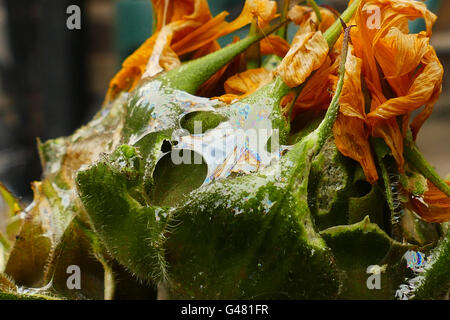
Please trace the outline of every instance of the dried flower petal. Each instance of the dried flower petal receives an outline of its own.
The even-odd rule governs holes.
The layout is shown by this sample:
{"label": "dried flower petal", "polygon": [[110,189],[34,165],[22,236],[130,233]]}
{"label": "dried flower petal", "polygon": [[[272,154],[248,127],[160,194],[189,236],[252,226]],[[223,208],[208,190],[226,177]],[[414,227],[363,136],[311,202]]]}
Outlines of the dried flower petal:
{"label": "dried flower petal", "polygon": [[333,127],[333,134],[335,139],[335,143],[337,147],[342,154],[351,158],[360,163],[368,182],[373,183],[378,180],[378,175],[368,140],[369,132],[365,125],[364,121],[356,117],[348,117],[341,113],[340,113]]}
{"label": "dried flower petal", "polygon": [[[295,5],[290,9],[288,13],[288,17],[296,24],[300,26],[300,30],[308,29],[308,31],[319,31],[324,32],[335,22],[336,18],[335,14],[331,11],[325,8],[320,7],[320,13],[322,17],[322,21],[319,23],[318,19],[315,12],[311,7],[307,6]],[[316,28],[311,28],[312,24]]]}
{"label": "dried flower petal", "polygon": [[300,112],[313,108],[318,110],[327,108],[331,100],[332,95],[329,93],[337,81],[336,75],[339,63],[338,59],[333,63],[330,58],[327,58],[323,65],[316,71],[306,83],[297,99],[293,108],[292,115],[293,118]]}
{"label": "dried flower petal", "polygon": [[318,31],[305,33],[295,36],[291,48],[279,66],[276,71],[282,78],[285,83],[290,87],[295,87],[303,83],[311,73],[321,67],[321,65],[325,62],[328,52],[328,45],[321,32]]}
{"label": "dried flower petal", "polygon": [[[422,198],[415,197],[411,195],[410,200],[408,206],[415,212],[424,220],[428,222],[435,223],[435,222],[439,223],[446,222],[450,220],[450,198],[442,192],[429,181],[427,181],[428,187],[428,191],[424,194]],[[446,181],[447,184],[450,185],[450,181]]]}
{"label": "dried flower petal", "polygon": [[290,48],[290,46],[288,42],[282,38],[278,36],[274,35],[268,35],[270,36],[264,38],[260,43],[260,50],[262,55],[269,55],[273,54],[283,58],[286,55]]}
{"label": "dried flower petal", "polygon": [[354,55],[354,49],[352,45],[349,45],[348,55],[346,61],[344,83],[342,92],[339,100],[340,106],[340,112],[349,117],[357,117],[364,121],[366,120],[365,117],[364,104],[365,106],[364,98],[361,87],[361,72],[362,60]]}
{"label": "dried flower petal", "polygon": [[252,93],[262,86],[270,82],[273,78],[272,72],[269,71],[263,68],[258,68],[256,69],[251,69],[244,72],[238,74],[228,79],[225,83],[225,92],[233,94],[245,94],[247,95]]}

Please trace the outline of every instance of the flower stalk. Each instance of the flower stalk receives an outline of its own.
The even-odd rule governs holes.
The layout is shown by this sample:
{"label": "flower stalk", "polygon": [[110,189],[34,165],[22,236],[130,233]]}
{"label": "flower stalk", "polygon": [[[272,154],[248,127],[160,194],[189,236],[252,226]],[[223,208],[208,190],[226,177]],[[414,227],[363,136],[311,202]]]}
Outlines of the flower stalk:
{"label": "flower stalk", "polygon": [[404,148],[404,153],[405,157],[411,165],[417,169],[423,176],[432,182],[435,186],[449,197],[450,197],[450,188],[431,165],[428,162],[413,143],[412,141],[406,141]]}

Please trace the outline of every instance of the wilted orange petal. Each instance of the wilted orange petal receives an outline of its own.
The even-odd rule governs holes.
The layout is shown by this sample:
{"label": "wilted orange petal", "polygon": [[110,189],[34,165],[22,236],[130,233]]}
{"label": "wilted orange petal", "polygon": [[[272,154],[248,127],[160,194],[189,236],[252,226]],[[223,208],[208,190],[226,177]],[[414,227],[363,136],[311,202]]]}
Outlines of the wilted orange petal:
{"label": "wilted orange petal", "polygon": [[399,77],[415,70],[428,50],[429,39],[423,33],[417,34],[405,34],[395,27],[390,29],[388,33],[375,44],[375,55],[377,60],[381,67],[386,78]]}
{"label": "wilted orange petal", "polygon": [[328,45],[321,32],[318,31],[305,33],[295,36],[291,48],[276,70],[277,74],[279,74],[287,85],[292,88],[302,84],[313,71],[318,69],[325,62],[328,52]]}
{"label": "wilted orange petal", "polygon": [[381,17],[381,27],[374,29],[377,34],[373,39],[375,42],[394,26],[404,25],[407,28],[407,20],[413,20],[417,18],[424,18],[426,25],[427,35],[431,37],[431,28],[437,18],[432,12],[428,10],[426,4],[420,1],[402,0],[366,0],[362,9],[369,16],[373,14],[373,11],[367,10],[371,7],[375,6],[380,9]]}
{"label": "wilted orange petal", "polygon": [[429,46],[429,51],[423,56],[422,63],[424,66],[410,87],[407,95],[387,100],[387,101],[377,107],[369,113],[368,117],[389,118],[405,114],[418,108],[428,103],[432,99],[435,92],[440,91],[442,86],[443,68],[436,55],[433,48]]}
{"label": "wilted orange petal", "polygon": [[227,23],[225,22],[225,18],[228,14],[227,12],[223,12],[218,15],[206,23],[184,37],[178,41],[172,44],[172,49],[180,55],[193,51],[219,38],[217,35],[217,31],[224,27]]}
{"label": "wilted orange petal", "polygon": [[136,67],[132,67],[128,68],[124,68],[111,80],[109,90],[107,94],[107,99],[112,99],[120,92],[126,90],[132,90],[135,86],[140,78],[140,76],[142,73],[140,69]]}
{"label": "wilted orange petal", "polygon": [[314,29],[309,28],[312,25],[316,26],[314,30],[319,30],[319,31],[324,32],[335,22],[336,18],[335,14],[331,11],[325,8],[321,7],[319,8],[322,19],[320,25],[316,14],[312,8],[308,6],[295,5],[288,11],[288,16],[295,24],[300,25],[300,28],[307,28],[310,32]]}
{"label": "wilted orange petal", "polygon": [[251,12],[254,16],[258,18],[258,27],[263,28],[269,24],[277,15],[277,5],[276,1],[260,0],[251,0],[247,2]]}
{"label": "wilted orange petal", "polygon": [[152,0],[153,10],[155,14],[156,20],[156,31],[160,31],[162,28],[164,26],[171,22],[183,19],[184,17],[189,15],[195,11],[195,0],[186,0],[176,1],[179,3],[175,3],[175,1],[165,0]]}
{"label": "wilted orange petal", "polygon": [[360,163],[364,171],[367,181],[374,183],[379,179],[368,139],[368,131],[365,126],[364,121],[355,117],[348,117],[340,113],[333,127],[333,132],[335,140],[335,143],[339,151],[344,155],[351,158]]}
{"label": "wilted orange petal", "polygon": [[395,118],[389,119],[378,119],[371,121],[372,129],[372,134],[373,136],[382,138],[392,151],[392,155],[396,161],[399,171],[402,172],[404,171],[404,165],[403,146],[403,142],[404,138],[401,131]]}
{"label": "wilted orange petal", "polygon": [[220,96],[211,98],[211,99],[216,100],[218,100],[228,104],[230,104],[236,100],[240,99],[240,96],[235,94],[225,94]]}
{"label": "wilted orange petal", "polygon": [[229,25],[226,30],[223,31],[225,34],[230,32],[241,28],[249,23],[256,17],[258,18],[258,25],[262,28],[266,25],[273,19],[276,17],[277,6],[275,1],[263,0],[246,0],[244,6],[240,15],[233,21]]}
{"label": "wilted orange petal", "polygon": [[267,0],[247,0],[240,16],[229,24],[224,18],[229,14],[224,11],[212,19],[206,0],[182,0],[178,1],[160,0],[153,0],[158,23],[156,33],[145,42],[138,50],[125,60],[122,70],[114,77],[110,84],[110,89],[107,96],[112,99],[120,90],[131,90],[146,71],[146,76],[152,76],[161,71],[171,69],[180,64],[178,56],[203,48],[220,37],[236,30],[250,23],[256,14],[262,26],[276,17],[276,2]]}
{"label": "wilted orange petal", "polygon": [[173,68],[180,64],[179,58],[173,51],[170,46],[173,36],[176,31],[189,26],[192,22],[185,22],[181,21],[179,22],[175,22],[163,27],[157,35],[155,43],[153,47],[145,69],[144,76],[147,77],[151,77],[164,70],[164,64],[169,68]]}
{"label": "wilted orange petal", "polygon": [[195,51],[196,52],[192,55],[192,59],[196,59],[204,56],[214,52],[220,49],[221,49],[221,46],[220,45],[216,40],[205,45],[199,49]]}
{"label": "wilted orange petal", "polygon": [[[423,198],[418,198],[411,196],[409,204],[410,208],[420,216],[424,220],[428,222],[435,222],[439,223],[446,222],[450,220],[450,198],[433,185],[430,181],[427,181],[428,186],[428,190],[423,196]],[[445,182],[450,186],[450,180]]]}
{"label": "wilted orange petal", "polygon": [[225,83],[225,92],[228,94],[243,94],[247,95],[252,93],[262,86],[270,82],[273,78],[273,73],[263,68],[258,68],[256,69],[251,69],[241,73],[235,75],[228,79]]}
{"label": "wilted orange petal", "polygon": [[411,129],[413,134],[414,140],[423,124],[428,118],[431,114],[436,103],[442,91],[443,72],[443,68],[436,54],[435,50],[431,46],[430,49],[424,57],[424,61],[430,61],[429,63],[433,65],[435,69],[440,71],[435,76],[439,79],[435,84],[434,90],[431,96],[423,110],[415,117],[411,124]]}
{"label": "wilted orange petal", "polygon": [[352,45],[349,45],[345,68],[345,74],[343,87],[341,95],[339,99],[340,107],[340,112],[347,116],[360,118],[360,119],[365,121],[364,98],[361,87],[361,72],[362,60],[358,58],[354,55],[354,50]]}
{"label": "wilted orange petal", "polygon": [[284,57],[286,55],[290,48],[290,46],[288,42],[282,38],[278,36],[274,35],[268,35],[270,36],[264,38],[260,43],[260,50],[262,55],[268,55],[272,54],[276,55],[280,57]]}
{"label": "wilted orange petal", "polygon": [[[148,39],[131,55],[122,63],[122,68],[118,73],[111,81],[107,95],[107,99],[113,99],[120,91],[127,90],[132,90],[139,81],[145,71],[148,63],[152,67],[148,74],[156,74],[161,68],[172,68],[178,64],[178,60],[173,51],[169,46],[171,41],[184,37],[186,33],[192,32],[195,28],[202,25],[211,19],[211,16],[207,0],[182,0],[178,1],[162,0],[152,0],[154,10],[157,22],[156,32]],[[153,53],[158,39],[157,51]],[[149,61],[151,54],[153,54],[153,58]]]}
{"label": "wilted orange petal", "polygon": [[331,95],[329,89],[332,89],[334,83],[337,77],[333,75],[337,72],[338,64],[336,60],[332,65],[331,59],[327,58],[323,65],[316,71],[306,83],[295,103],[294,108],[292,113],[292,117],[295,117],[298,113],[310,108],[321,109],[328,107],[331,100]]}

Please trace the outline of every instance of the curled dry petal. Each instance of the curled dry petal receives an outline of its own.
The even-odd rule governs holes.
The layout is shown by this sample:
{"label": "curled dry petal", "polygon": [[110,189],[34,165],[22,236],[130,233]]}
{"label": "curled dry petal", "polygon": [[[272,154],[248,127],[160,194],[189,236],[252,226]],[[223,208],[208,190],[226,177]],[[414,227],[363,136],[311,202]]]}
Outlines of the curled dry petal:
{"label": "curled dry petal", "polygon": [[273,78],[273,73],[263,68],[259,68],[255,69],[251,69],[235,75],[226,80],[224,86],[226,94],[219,97],[213,98],[230,104],[234,100],[243,98],[251,94],[261,87],[271,82]]}
{"label": "curled dry petal", "polygon": [[[362,60],[362,73],[366,84],[372,98],[370,111],[366,118],[366,122],[372,135],[383,139],[390,148],[400,170],[403,171],[404,162],[403,153],[403,140],[406,135],[411,112],[425,105],[424,110],[412,121],[411,128],[415,137],[420,127],[429,116],[441,91],[442,83],[443,69],[433,49],[429,44],[429,38],[431,34],[431,28],[436,19],[435,15],[428,11],[425,4],[417,1],[397,0],[393,1],[381,0],[363,0],[355,16],[355,23],[358,27],[353,29],[351,34],[355,55]],[[418,34],[409,34],[408,19],[424,18],[427,30]],[[379,22],[374,19],[377,10],[380,14]],[[391,87],[392,93],[385,90],[387,84]],[[397,121],[397,117],[402,120],[401,127]],[[355,111],[349,108],[343,108],[348,111]],[[373,26],[378,22],[380,26]]]}
{"label": "curled dry petal", "polygon": [[318,30],[324,32],[335,22],[336,18],[335,14],[331,11],[325,8],[321,7],[319,8],[322,20],[319,24],[319,22],[315,12],[311,7],[307,6],[295,5],[290,9],[288,13],[288,17],[296,24],[300,26],[300,32]]}
{"label": "curled dry petal", "polygon": [[258,17],[259,28],[263,28],[272,20],[276,17],[277,6],[275,1],[263,0],[247,0],[245,3],[241,13],[233,22],[226,22],[225,18],[228,14],[227,12],[223,12],[185,37],[177,43],[173,44],[173,48],[179,55],[187,53],[197,49],[204,45],[225,35],[233,32],[243,27],[251,22],[256,17]]}
{"label": "curled dry petal", "polygon": [[429,39],[424,33],[414,34],[405,34],[398,28],[392,27],[386,35],[377,42],[375,48],[375,55],[377,60],[381,67],[386,78],[390,79],[402,76],[414,71],[421,61],[423,57],[428,50]]}
{"label": "curled dry petal", "polygon": [[362,60],[354,55],[354,49],[352,45],[349,45],[348,53],[346,61],[344,83],[341,95],[339,100],[340,106],[340,112],[349,117],[355,117],[365,121],[365,112],[364,108],[365,102],[361,87],[361,74]]}
{"label": "curled dry petal", "polygon": [[287,53],[289,51],[290,47],[289,43],[284,39],[278,36],[274,35],[270,35],[266,37],[260,42],[260,47],[261,55],[269,55],[273,54],[283,58]]}
{"label": "curled dry petal", "polygon": [[321,32],[317,31],[300,34],[295,36],[291,48],[276,70],[277,74],[281,76],[284,82],[290,87],[295,87],[303,83],[311,73],[321,67],[325,61],[328,54],[328,45]]}
{"label": "curled dry petal", "polygon": [[208,21],[211,17],[209,9],[208,2],[204,0],[178,0],[174,1],[166,0],[152,0],[153,8],[156,18],[156,31],[160,31],[163,27],[172,22],[182,20],[194,20],[202,22]]}
{"label": "curled dry petal", "polygon": [[[439,223],[446,222],[450,220],[450,198],[433,185],[430,181],[427,181],[428,186],[428,190],[422,197],[418,197],[410,196],[410,200],[408,206],[415,212],[424,220],[428,222],[435,222]],[[450,185],[450,181],[446,181],[447,184]]]}
{"label": "curled dry petal", "polygon": [[405,171],[403,167],[405,162],[403,154],[403,142],[404,138],[403,137],[402,132],[395,118],[383,120],[374,120],[377,122],[372,122],[372,134],[374,137],[378,137],[382,138],[392,151],[392,155],[396,161],[399,171],[401,172]]}
{"label": "curled dry petal", "polygon": [[[157,22],[155,33],[148,39],[131,55],[122,63],[122,68],[111,81],[107,95],[107,99],[112,99],[120,92],[124,90],[130,91],[136,86],[144,73],[150,57],[159,38],[157,50],[160,54],[153,54],[154,65],[159,64],[160,58],[164,52],[169,54],[169,58],[164,58],[161,60],[172,61],[164,65],[169,66],[174,66],[173,53],[165,47],[172,41],[177,41],[185,36],[196,28],[210,20],[211,16],[207,0],[183,0],[179,1],[159,0],[152,0],[153,7]],[[152,67],[157,70],[157,66]]]}
{"label": "curled dry petal", "polygon": [[248,5],[248,10],[251,11],[252,15],[258,19],[258,27],[263,28],[269,24],[277,15],[277,5],[276,1],[260,0],[251,0],[247,1],[245,5]]}
{"label": "curled dry petal", "polygon": [[342,154],[351,158],[360,163],[366,176],[367,181],[374,184],[378,179],[378,175],[368,140],[369,132],[365,125],[364,121],[359,118],[346,116],[344,114],[340,113],[333,127],[333,134],[335,139],[335,143],[339,150]]}
{"label": "curled dry petal", "polygon": [[372,29],[376,34],[374,38],[375,42],[387,32],[389,31],[391,27],[401,25],[406,32],[407,28],[407,20],[413,20],[417,18],[424,18],[426,24],[427,36],[431,36],[432,32],[432,26],[438,17],[428,10],[426,5],[422,2],[418,1],[404,0],[366,0],[362,8],[362,10],[366,16],[365,22],[370,22],[369,18],[374,13],[373,9],[376,7],[380,9],[381,17],[381,21],[380,28],[374,28]]}
{"label": "curled dry petal", "polygon": [[[334,64],[328,56],[324,63],[311,77],[305,84],[301,92],[294,105],[292,113],[292,119],[299,113],[313,108],[317,110],[326,109],[331,101],[332,95],[329,90],[337,81],[336,73],[338,68],[339,62],[337,59]],[[293,96],[287,96],[282,103],[282,106],[290,102],[293,98]]]}
{"label": "curled dry petal", "polygon": [[239,94],[237,95],[245,94],[247,95],[252,93],[262,86],[270,82],[273,78],[273,73],[263,68],[258,68],[256,69],[251,69],[241,73],[235,75],[228,79],[225,83],[225,92],[228,94]]}
{"label": "curled dry petal", "polygon": [[[433,48],[428,44],[426,54],[419,53],[418,55],[422,55],[420,62],[422,67],[419,70],[413,80],[406,94],[388,100],[374,109],[368,116],[371,117],[385,118],[385,119],[405,114],[419,108],[425,104],[427,104],[435,98],[435,95],[440,93],[442,87],[443,73],[443,68],[436,55]],[[418,64],[414,66],[412,64],[410,67],[413,73]]]}

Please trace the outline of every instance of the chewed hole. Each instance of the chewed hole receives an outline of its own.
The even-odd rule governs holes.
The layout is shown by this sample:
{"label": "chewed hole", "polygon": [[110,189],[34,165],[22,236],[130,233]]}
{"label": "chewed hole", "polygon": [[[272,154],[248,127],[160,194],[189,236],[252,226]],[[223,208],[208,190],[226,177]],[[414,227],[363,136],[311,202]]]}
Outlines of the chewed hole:
{"label": "chewed hole", "polygon": [[157,163],[153,173],[153,186],[149,193],[151,201],[154,205],[161,206],[175,206],[181,201],[185,199],[184,196],[201,186],[206,178],[207,174],[207,164],[201,155],[191,150],[183,149],[172,150],[172,151],[164,155]]}
{"label": "chewed hole", "polygon": [[166,140],[164,140],[161,146],[161,151],[164,153],[170,152],[172,149],[172,145],[170,141]]}
{"label": "chewed hole", "polygon": [[362,180],[357,180],[355,183],[355,189],[356,193],[355,197],[359,197],[360,198],[365,196],[370,193],[370,192],[372,188],[371,184],[369,182]]}
{"label": "chewed hole", "polygon": [[202,134],[211,129],[215,128],[222,122],[226,121],[227,119],[225,116],[215,112],[209,111],[195,111],[187,114],[181,119],[180,124],[182,128],[186,130],[191,134]]}

